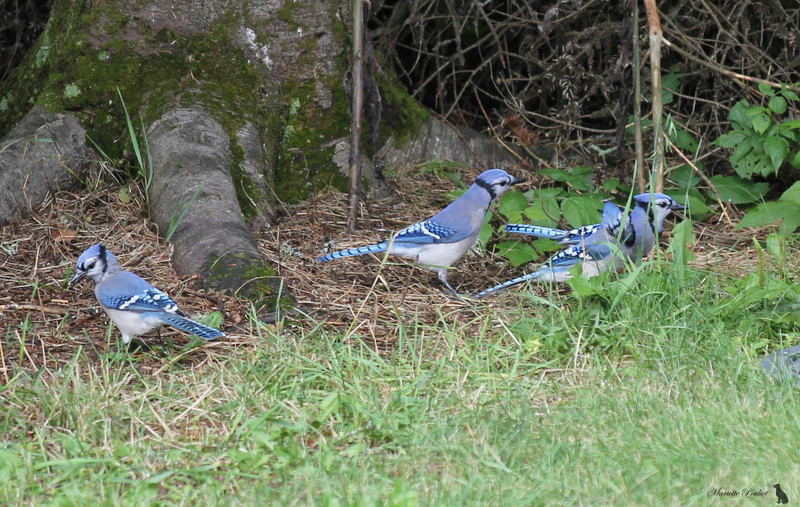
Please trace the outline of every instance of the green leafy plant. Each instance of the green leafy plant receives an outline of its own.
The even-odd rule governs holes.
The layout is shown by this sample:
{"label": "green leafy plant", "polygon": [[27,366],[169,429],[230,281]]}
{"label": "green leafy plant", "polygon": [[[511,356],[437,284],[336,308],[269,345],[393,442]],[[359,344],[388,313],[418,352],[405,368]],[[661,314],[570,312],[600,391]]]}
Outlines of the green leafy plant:
{"label": "green leafy plant", "polygon": [[763,197],[769,189],[768,183],[744,182],[756,175],[763,176],[775,175],[786,162],[796,169],[800,168],[800,119],[783,119],[790,101],[800,100],[796,93],[783,86],[778,90],[761,82],[757,88],[768,100],[766,106],[752,105],[746,100],[739,101],[731,110],[729,116],[732,130],[717,139],[713,144],[734,149],[728,159],[739,177],[716,176],[711,180],[716,186],[721,198],[738,204],[762,201],[760,205],[750,208],[737,227],[758,227],[781,221],[780,233],[784,235],[794,232],[800,225],[800,214],[797,209],[800,202],[800,187],[796,184],[785,191],[776,202],[763,202]]}
{"label": "green leafy plant", "polygon": [[781,220],[780,232],[784,235],[790,234],[800,227],[800,193],[800,182],[796,182],[780,196],[779,200],[772,202],[765,202],[758,205],[748,211],[738,225],[739,228],[746,227],[761,227]]}
{"label": "green leafy plant", "polygon": [[787,159],[793,167],[800,168],[800,140],[797,131],[800,127],[800,120],[783,120],[782,117],[787,109],[787,100],[797,101],[798,97],[793,91],[783,88],[777,91],[767,85],[759,83],[759,91],[769,98],[767,106],[752,105],[746,100],[739,101],[730,111],[729,118],[732,129],[712,143],[725,148],[734,148],[729,159],[736,173],[743,178],[750,178],[754,175],[765,176],[776,173]]}

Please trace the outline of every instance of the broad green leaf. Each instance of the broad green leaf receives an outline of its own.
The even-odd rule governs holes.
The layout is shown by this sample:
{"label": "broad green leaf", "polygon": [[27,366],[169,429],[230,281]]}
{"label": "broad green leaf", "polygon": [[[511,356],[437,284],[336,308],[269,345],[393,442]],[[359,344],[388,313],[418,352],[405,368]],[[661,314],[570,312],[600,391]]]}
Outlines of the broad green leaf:
{"label": "broad green leaf", "polygon": [[790,164],[795,168],[800,168],[800,151],[798,151],[790,160]]}
{"label": "broad green leaf", "polygon": [[769,234],[766,240],[766,246],[768,251],[775,257],[781,261],[785,255],[785,238],[783,235],[772,233],[774,234]]}
{"label": "broad green leaf", "polygon": [[118,193],[118,197],[120,201],[126,204],[130,203],[132,199],[131,193],[127,187],[121,187]]}
{"label": "broad green leaf", "polygon": [[788,154],[789,150],[788,142],[784,139],[778,136],[773,136],[766,139],[763,146],[764,151],[770,158],[774,171],[777,172]]}
{"label": "broad green leaf", "polygon": [[760,92],[767,96],[772,97],[775,95],[775,92],[771,86],[764,83],[758,83],[758,88]]}
{"label": "broad green leaf", "polygon": [[528,207],[528,200],[522,192],[515,190],[510,190],[502,197],[498,205],[498,212],[510,222],[517,222],[521,221],[523,210]]}
{"label": "broad green leaf", "polygon": [[581,191],[589,191],[592,186],[593,180],[591,167],[578,166],[565,170],[557,168],[545,168],[540,170],[539,173],[556,181],[568,183],[573,189]]}
{"label": "broad green leaf", "polygon": [[224,319],[224,315],[219,311],[214,311],[201,319],[201,322],[207,325],[212,327],[219,328],[222,323]]}
{"label": "broad green leaf", "polygon": [[787,99],[792,100],[800,100],[800,97],[791,90],[787,89],[782,89],[780,93]]}
{"label": "broad green leaf", "polygon": [[564,246],[550,239],[544,238],[538,238],[531,242],[531,246],[538,251],[544,253],[549,253],[561,250]]}
{"label": "broad green leaf", "polygon": [[494,233],[494,230],[490,223],[490,222],[493,217],[493,214],[490,210],[486,215],[483,223],[480,230],[478,238],[478,244],[481,245],[481,248],[485,248],[485,246]]}
{"label": "broad green leaf", "polygon": [[742,158],[753,149],[754,145],[761,140],[761,136],[749,135],[743,139],[735,146],[733,151],[729,158],[733,162]]}
{"label": "broad green leaf", "polygon": [[561,208],[562,213],[566,221],[573,227],[578,227],[584,225],[601,222],[602,218],[598,208],[598,203],[592,198],[585,196],[576,196],[567,198],[562,201]]}
{"label": "broad green leaf", "polygon": [[759,115],[759,114],[764,115],[768,114],[770,112],[767,107],[759,106],[754,106],[745,111],[745,117],[753,117]]}
{"label": "broad green leaf", "polygon": [[540,254],[528,243],[520,241],[505,241],[497,244],[498,253],[504,256],[511,262],[514,267],[530,262],[539,258]]}
{"label": "broad green leaf", "polygon": [[723,135],[716,140],[711,144],[713,144],[718,146],[730,148],[735,146],[747,137],[744,131],[737,130],[733,130]]}
{"label": "broad green leaf", "polygon": [[778,124],[776,130],[776,134],[786,139],[790,142],[796,141],[798,137],[798,134],[795,129],[786,128],[785,124]]}
{"label": "broad green leaf", "polygon": [[737,228],[750,227],[761,227],[775,222],[781,220],[794,214],[797,215],[800,211],[796,203],[785,201],[779,201],[777,202],[769,202],[758,205],[748,211],[737,226]]}
{"label": "broad green leaf", "polygon": [[675,263],[681,265],[686,265],[695,258],[690,249],[696,242],[696,238],[693,232],[693,225],[692,221],[687,219],[680,222],[672,229],[672,236],[668,250],[673,253],[673,258]]}
{"label": "broad green leaf", "polygon": [[564,193],[564,189],[557,187],[549,187],[547,188],[535,189],[527,190],[524,194],[528,201],[532,203],[539,199],[543,199],[554,198],[559,196]]}
{"label": "broad green leaf", "polygon": [[762,135],[770,125],[770,120],[767,116],[763,114],[758,115],[753,117],[752,124],[754,130]]}
{"label": "broad green leaf", "polygon": [[771,110],[777,114],[782,114],[786,112],[787,106],[786,99],[781,96],[774,96],[769,101],[768,105]]}
{"label": "broad green leaf", "polygon": [[792,214],[787,214],[783,219],[780,229],[780,233],[785,236],[787,236],[795,232],[800,226],[800,212],[797,208],[797,206],[795,203],[795,212]]}
{"label": "broad green leaf", "polygon": [[[588,297],[597,294],[597,291],[592,285],[585,277],[581,276],[574,276],[565,282],[572,288],[574,294],[580,297]],[[579,264],[575,266],[581,266]]]}
{"label": "broad green leaf", "polygon": [[746,115],[746,113],[751,107],[747,100],[741,100],[734,105],[729,114],[729,119],[732,125],[738,128],[745,127],[750,125],[749,119]]}
{"label": "broad green leaf", "polygon": [[795,205],[800,205],[800,181],[796,182],[780,196],[779,201],[784,202],[789,202],[797,204]]}
{"label": "broad green leaf", "polygon": [[792,129],[800,129],[800,119],[796,119],[796,120],[787,121],[782,123],[782,127]]}
{"label": "broad green leaf", "polygon": [[523,211],[523,215],[527,217],[533,224],[548,227],[556,227],[560,217],[560,209],[557,200],[552,197],[548,197],[541,195],[539,199],[534,200],[532,204]]}
{"label": "broad green leaf", "polygon": [[688,213],[693,217],[701,220],[710,210],[706,204],[704,199],[691,195],[686,196],[680,196],[676,198],[677,201],[682,203],[689,207]]}
{"label": "broad green leaf", "polygon": [[696,152],[698,148],[698,144],[692,135],[682,128],[676,128],[675,134],[669,138],[681,150],[690,152],[692,154]]}
{"label": "broad green leaf", "polygon": [[674,96],[672,92],[677,91],[679,87],[681,74],[673,72],[662,76],[662,99],[664,105],[670,104],[673,100]]}
{"label": "broad green leaf", "polygon": [[718,191],[720,199],[725,202],[730,202],[734,204],[747,204],[761,201],[763,197],[769,189],[769,184],[765,182],[758,182],[746,181],[738,176],[728,176],[716,175],[710,178],[710,179]]}
{"label": "broad green leaf", "polygon": [[631,189],[626,185],[624,184],[617,178],[612,177],[604,181],[601,186],[602,189],[608,192],[613,192],[616,190],[620,190],[624,193],[626,193]]}
{"label": "broad green leaf", "polygon": [[683,164],[670,170],[668,175],[669,179],[677,184],[680,188],[694,187],[701,181],[702,181],[700,177],[696,175],[692,167],[687,164]]}

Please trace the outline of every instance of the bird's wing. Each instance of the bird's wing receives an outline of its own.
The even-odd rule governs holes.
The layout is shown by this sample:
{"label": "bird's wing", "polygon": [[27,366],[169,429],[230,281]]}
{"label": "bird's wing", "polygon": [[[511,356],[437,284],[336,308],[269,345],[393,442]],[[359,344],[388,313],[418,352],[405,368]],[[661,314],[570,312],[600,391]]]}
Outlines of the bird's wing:
{"label": "bird's wing", "polygon": [[430,219],[407,227],[398,232],[393,239],[394,242],[407,243],[418,243],[422,244],[429,243],[446,243],[457,242],[465,238],[468,235],[453,228],[447,227]]}
{"label": "bird's wing", "polygon": [[135,274],[127,271],[123,271],[118,273],[99,288],[98,293],[98,298],[103,305],[112,309],[146,312],[166,312],[184,315],[177,305],[167,294],[153,286]]}

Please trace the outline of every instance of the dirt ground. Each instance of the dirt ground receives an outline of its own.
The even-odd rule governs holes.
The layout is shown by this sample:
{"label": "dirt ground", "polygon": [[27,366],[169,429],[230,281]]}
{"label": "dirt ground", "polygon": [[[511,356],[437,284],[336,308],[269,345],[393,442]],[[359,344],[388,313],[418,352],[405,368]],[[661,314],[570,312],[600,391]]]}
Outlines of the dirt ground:
{"label": "dirt ground", "polygon": [[[157,373],[177,361],[198,365],[223,348],[254,346],[250,319],[254,312],[249,302],[231,295],[198,290],[194,279],[179,279],[170,266],[171,249],[157,234],[156,226],[147,217],[144,195],[136,185],[108,182],[75,194],[61,193],[27,220],[0,229],[0,329],[0,379],[8,380],[18,370],[58,369],[72,361],[80,348],[93,361],[117,348],[120,337],[96,302],[91,281],[84,281],[71,291],[67,285],[78,256],[95,242],[103,242],[117,257],[124,268],[132,270],[172,296],[188,315],[198,317],[219,309],[225,316],[221,328],[228,336],[200,347],[188,347],[176,357],[176,352],[193,339],[169,327],[132,342],[139,368]],[[509,294],[479,302],[455,299],[438,281],[433,273],[391,258],[382,268],[378,256],[360,256],[322,264],[313,261],[326,248],[339,249],[382,241],[392,232],[434,214],[452,199],[446,194],[458,188],[451,180],[432,174],[418,175],[400,175],[392,182],[395,197],[363,206],[358,231],[350,233],[346,227],[347,196],[343,194],[321,194],[300,205],[282,206],[279,225],[257,232],[259,247],[295,296],[300,313],[292,318],[293,326],[310,327],[320,322],[347,340],[358,340],[383,353],[391,350],[398,338],[398,321],[456,328],[464,338],[476,334],[486,312],[499,312],[512,299],[514,306],[527,305],[535,315],[535,305],[512,289]],[[698,241],[693,247],[697,265],[711,268],[743,270],[755,269],[759,260],[751,238],[764,238],[769,230],[735,230],[733,226],[741,214],[729,207],[728,217],[712,216],[694,226]],[[473,294],[521,272],[497,256],[470,252],[454,269],[449,280],[462,293]],[[536,175],[520,174],[536,184]],[[426,337],[435,349],[437,336]],[[478,172],[462,177],[467,184]],[[503,325],[498,326],[497,334],[503,336]]]}

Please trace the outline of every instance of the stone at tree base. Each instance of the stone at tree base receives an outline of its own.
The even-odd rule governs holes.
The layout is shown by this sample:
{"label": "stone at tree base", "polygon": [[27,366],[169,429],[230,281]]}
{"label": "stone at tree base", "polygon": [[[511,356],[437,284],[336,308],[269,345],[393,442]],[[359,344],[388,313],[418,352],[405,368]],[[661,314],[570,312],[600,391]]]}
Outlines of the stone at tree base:
{"label": "stone at tree base", "polygon": [[89,166],[91,151],[87,146],[85,131],[76,118],[69,114],[47,112],[42,106],[34,106],[0,143],[0,226],[6,225],[25,216],[38,208],[51,193],[76,187]]}
{"label": "stone at tree base", "polygon": [[405,143],[398,147],[395,146],[395,140],[390,138],[378,152],[378,156],[384,159],[388,165],[396,167],[408,167],[434,161],[451,161],[465,164],[481,171],[490,168],[504,168],[517,165],[522,160],[528,160],[523,156],[516,156],[506,146],[467,127],[455,127],[439,119],[431,118]]}
{"label": "stone at tree base", "polygon": [[800,345],[798,345],[778,350],[761,359],[761,365],[766,373],[778,381],[782,381],[791,382],[800,385]]}

